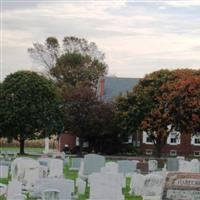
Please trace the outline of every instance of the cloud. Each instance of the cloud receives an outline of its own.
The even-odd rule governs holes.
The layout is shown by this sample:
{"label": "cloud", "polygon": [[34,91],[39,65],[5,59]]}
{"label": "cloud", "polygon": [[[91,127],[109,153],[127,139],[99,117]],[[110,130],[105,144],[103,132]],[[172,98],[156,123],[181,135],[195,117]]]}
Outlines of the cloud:
{"label": "cloud", "polygon": [[[11,1],[3,11],[3,48],[4,52],[3,57],[3,66],[5,74],[24,68],[39,70],[41,69],[30,61],[27,50],[32,43],[37,41],[42,42],[49,36],[56,36],[61,41],[64,36],[69,35],[73,35],[79,37],[83,37],[90,41],[94,41],[106,54],[106,60],[109,65],[109,73],[129,77],[135,76],[140,77],[149,72],[164,67],[174,67],[186,65],[195,68],[200,62],[197,44],[200,44],[199,33],[200,35],[200,9],[196,1],[189,1],[190,3],[180,1],[117,1],[60,1],[54,2],[36,1],[33,3],[16,2],[12,5]],[[181,2],[185,5],[181,6]]]}
{"label": "cloud", "polygon": [[187,7],[200,6],[200,1],[198,0],[177,0],[169,1],[170,0],[164,2],[163,0],[163,4],[165,4],[169,6],[176,7]]}

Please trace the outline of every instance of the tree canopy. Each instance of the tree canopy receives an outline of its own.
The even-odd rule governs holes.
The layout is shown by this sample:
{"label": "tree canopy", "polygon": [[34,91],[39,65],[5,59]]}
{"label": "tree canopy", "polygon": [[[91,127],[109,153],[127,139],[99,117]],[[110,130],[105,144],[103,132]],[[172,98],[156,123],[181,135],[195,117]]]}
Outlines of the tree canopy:
{"label": "tree canopy", "polygon": [[0,116],[1,114],[0,128],[4,137],[16,139],[20,141],[20,153],[24,153],[24,141],[27,139],[32,139],[38,137],[43,137],[46,135],[50,135],[59,131],[62,127],[62,122],[60,112],[58,105],[59,101],[55,86],[53,82],[47,79],[43,76],[31,71],[19,71],[15,73],[8,75],[3,82],[1,86],[0,103]]}
{"label": "tree canopy", "polygon": [[105,55],[98,49],[97,45],[93,42],[89,42],[83,38],[79,38],[71,36],[67,36],[69,37],[64,37],[62,45],[59,44],[57,38],[53,37],[48,37],[44,43],[33,43],[33,47],[28,49],[28,51],[32,59],[41,65],[44,66],[48,74],[60,79],[63,75],[66,79],[66,71],[70,77],[72,76],[77,79],[76,75],[76,71],[81,65],[81,70],[77,73],[80,75],[80,71],[85,77],[84,73],[86,73],[86,77],[93,81],[95,75],[98,78],[106,73],[107,66],[105,63]]}
{"label": "tree canopy", "polygon": [[97,60],[92,60],[90,56],[86,55],[82,55],[79,53],[67,53],[62,55],[58,58],[56,63],[55,66],[50,69],[50,73],[57,81],[59,85],[64,84],[71,85],[69,86],[75,87],[77,83],[78,84],[82,82],[84,82],[88,84],[88,86],[91,86],[96,87],[99,78],[105,74],[106,70],[106,65],[102,63]]}
{"label": "tree canopy", "polygon": [[[163,70],[157,71],[145,76],[133,90],[123,97],[119,97],[117,100],[117,110],[120,128],[130,134],[131,134],[137,131],[145,131],[154,142],[157,151],[157,155],[160,156],[161,149],[166,143],[167,138],[171,131],[174,129],[183,133],[195,134],[199,129],[199,91],[199,71],[195,70],[181,69],[183,70],[173,70],[175,71]],[[188,127],[188,120],[192,129]]]}

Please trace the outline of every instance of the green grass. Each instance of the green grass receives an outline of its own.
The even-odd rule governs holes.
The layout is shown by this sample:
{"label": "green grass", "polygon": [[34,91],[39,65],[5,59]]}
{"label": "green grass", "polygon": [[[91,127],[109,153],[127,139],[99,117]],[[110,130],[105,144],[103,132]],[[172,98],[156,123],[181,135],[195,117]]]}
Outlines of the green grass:
{"label": "green grass", "polygon": [[[44,151],[44,148],[38,147],[25,147],[25,152],[28,153],[30,152],[41,153]],[[17,152],[18,154],[19,150],[19,147],[15,146],[16,147],[0,147],[0,151],[6,151]]]}

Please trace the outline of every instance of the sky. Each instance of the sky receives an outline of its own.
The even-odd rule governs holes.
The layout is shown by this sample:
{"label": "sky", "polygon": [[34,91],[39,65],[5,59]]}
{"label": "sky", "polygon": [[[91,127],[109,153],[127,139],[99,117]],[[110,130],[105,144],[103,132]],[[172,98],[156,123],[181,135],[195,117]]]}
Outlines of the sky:
{"label": "sky", "polygon": [[122,77],[135,77],[140,78],[149,73],[160,69],[191,68],[196,69],[200,69],[200,0],[178,0],[174,1],[160,0],[98,0],[94,1],[88,0],[83,1],[73,0],[59,0],[55,1],[35,0],[28,0],[24,1],[16,0],[2,0],[1,7],[1,81],[7,75],[16,71],[25,69],[37,71],[42,70],[41,66],[37,65],[32,61],[26,50],[35,42],[44,42],[47,37],[54,36],[58,38],[61,43],[64,36],[74,36],[87,39],[90,42],[95,42],[100,50],[104,52],[106,57],[106,62],[109,66],[108,75]]}

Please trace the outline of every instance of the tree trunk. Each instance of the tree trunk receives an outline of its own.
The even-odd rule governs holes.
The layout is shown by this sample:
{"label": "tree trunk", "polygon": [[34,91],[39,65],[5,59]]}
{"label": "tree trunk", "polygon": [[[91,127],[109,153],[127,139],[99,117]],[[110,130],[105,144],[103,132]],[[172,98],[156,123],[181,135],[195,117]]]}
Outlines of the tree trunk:
{"label": "tree trunk", "polygon": [[155,145],[156,149],[156,157],[159,158],[161,157],[161,151],[162,147],[161,149],[161,144],[157,144]]}
{"label": "tree trunk", "polygon": [[25,154],[24,149],[25,141],[26,140],[20,137],[20,154],[23,154],[21,155]]}
{"label": "tree trunk", "polygon": [[79,156],[82,157],[83,157],[83,138],[80,137],[79,140]]}

